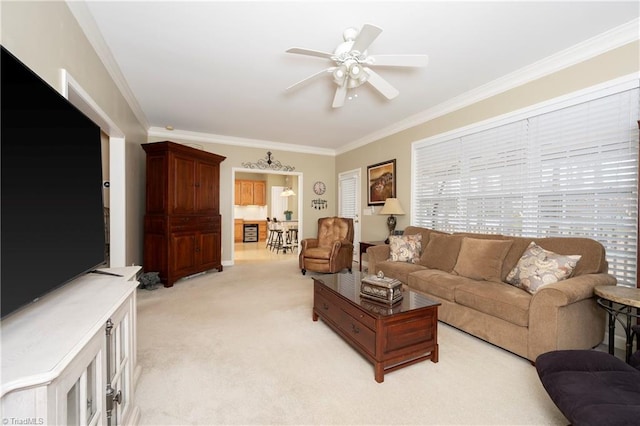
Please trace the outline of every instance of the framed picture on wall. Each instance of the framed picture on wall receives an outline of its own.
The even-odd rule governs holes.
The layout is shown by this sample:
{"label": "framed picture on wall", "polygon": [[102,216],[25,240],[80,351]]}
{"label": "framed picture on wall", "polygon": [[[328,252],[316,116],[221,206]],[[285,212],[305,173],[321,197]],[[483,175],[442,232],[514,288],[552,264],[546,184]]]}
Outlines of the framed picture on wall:
{"label": "framed picture on wall", "polygon": [[368,205],[384,205],[386,198],[396,198],[396,159],[391,160],[375,164],[367,167],[368,191]]}

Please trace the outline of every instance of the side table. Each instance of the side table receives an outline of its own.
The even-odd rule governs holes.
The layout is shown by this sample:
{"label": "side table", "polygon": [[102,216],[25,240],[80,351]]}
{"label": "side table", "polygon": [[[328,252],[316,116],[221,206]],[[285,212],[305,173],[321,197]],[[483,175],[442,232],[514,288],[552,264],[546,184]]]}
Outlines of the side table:
{"label": "side table", "polygon": [[[609,354],[614,354],[615,321],[617,321],[624,327],[626,338],[626,348],[625,359],[628,364],[632,351],[632,345],[634,334],[633,326],[631,322],[631,318],[640,318],[637,309],[640,309],[640,289],[620,286],[599,286],[594,288],[594,293],[598,296],[597,303],[607,311],[609,315]],[[626,317],[626,322],[619,318],[620,314]],[[633,308],[637,310],[633,314]]]}
{"label": "side table", "polygon": [[359,246],[359,268],[361,273],[362,271],[362,256],[363,252],[366,252],[367,248],[374,246],[380,245],[384,245],[386,241],[360,241]]}

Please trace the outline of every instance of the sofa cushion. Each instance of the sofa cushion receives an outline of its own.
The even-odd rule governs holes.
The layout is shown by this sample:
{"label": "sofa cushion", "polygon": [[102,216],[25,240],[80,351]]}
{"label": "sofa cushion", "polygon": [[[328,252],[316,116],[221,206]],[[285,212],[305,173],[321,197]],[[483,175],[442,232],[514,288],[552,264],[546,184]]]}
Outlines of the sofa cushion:
{"label": "sofa cushion", "polygon": [[471,279],[493,281],[501,281],[502,265],[505,257],[512,244],[511,240],[492,240],[463,237],[457,261],[453,269],[454,273]]}
{"label": "sofa cushion", "polygon": [[455,266],[458,256],[463,237],[455,235],[432,233],[421,257],[418,263],[432,269],[436,269],[447,272],[451,272]]}
{"label": "sofa cushion", "polygon": [[323,247],[315,247],[311,248],[307,248],[305,251],[305,258],[323,259],[328,261],[330,257],[331,252],[331,248]]}
{"label": "sofa cushion", "polygon": [[581,259],[577,264],[573,272],[573,276],[597,273],[606,273],[608,269],[608,264],[606,260],[606,254],[604,246],[599,242],[593,239],[588,238],[570,237],[551,237],[547,238],[536,238],[530,239],[541,247],[552,252],[565,255],[582,255]]}
{"label": "sofa cushion", "polygon": [[403,235],[407,235],[422,234],[422,249],[424,250],[430,239],[430,236],[436,234],[448,234],[442,231],[438,231],[427,228],[415,226],[408,226],[403,230]]}
{"label": "sofa cushion", "polygon": [[512,241],[512,245],[504,259],[501,275],[501,281],[504,281],[509,272],[513,269],[531,241],[531,238],[524,238],[516,236],[509,236],[498,234],[486,234],[462,232],[453,234],[472,238],[494,240],[507,240]]}
{"label": "sofa cushion", "polygon": [[421,265],[403,262],[383,261],[376,263],[376,271],[370,271],[371,274],[376,274],[381,271],[382,271],[384,275],[390,277],[395,278],[406,284],[408,281],[408,275],[416,271],[424,270],[426,268]]}
{"label": "sofa cushion", "polygon": [[529,307],[532,296],[528,293],[524,292],[513,286],[501,282],[477,281],[470,285],[462,285],[455,288],[455,302],[459,304],[498,318],[502,319],[518,326],[527,327],[529,322]]}
{"label": "sofa cushion", "polygon": [[580,255],[561,255],[545,249],[541,247],[532,241],[513,270],[508,275],[506,279],[507,283],[520,287],[533,294],[542,286],[554,283],[565,279],[570,276],[581,257]]}
{"label": "sofa cushion", "polygon": [[389,261],[400,262],[417,263],[420,258],[422,247],[421,240],[422,242],[422,234],[416,234],[412,235],[392,236],[389,237],[390,256]]}
{"label": "sofa cushion", "polygon": [[407,285],[411,288],[436,297],[443,300],[447,300],[451,302],[455,302],[455,291],[458,286],[469,285],[476,286],[477,282],[468,278],[451,274],[451,273],[435,269],[425,269],[411,273],[408,277]]}

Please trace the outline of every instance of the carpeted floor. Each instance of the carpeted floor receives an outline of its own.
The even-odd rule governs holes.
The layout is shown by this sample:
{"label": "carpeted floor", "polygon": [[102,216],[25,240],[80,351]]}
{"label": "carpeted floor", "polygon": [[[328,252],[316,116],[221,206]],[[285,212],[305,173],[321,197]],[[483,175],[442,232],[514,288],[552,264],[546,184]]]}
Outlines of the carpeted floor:
{"label": "carpeted floor", "polygon": [[293,425],[472,424],[535,425],[552,424],[563,425],[567,422],[545,393],[534,368],[528,361],[439,322],[440,363],[424,362],[387,374],[383,384],[375,383],[373,366],[321,321],[312,322],[312,273],[301,276],[295,255],[282,260],[257,264],[242,264],[177,282],[174,287],[138,291],[138,361],[142,371],[136,390],[136,399],[142,414],[141,425],[211,425],[218,424]]}

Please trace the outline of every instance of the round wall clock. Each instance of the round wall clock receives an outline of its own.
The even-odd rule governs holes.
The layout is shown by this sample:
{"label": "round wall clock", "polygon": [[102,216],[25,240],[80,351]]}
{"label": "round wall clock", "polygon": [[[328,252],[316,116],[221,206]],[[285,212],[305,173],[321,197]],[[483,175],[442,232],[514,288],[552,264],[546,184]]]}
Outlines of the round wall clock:
{"label": "round wall clock", "polygon": [[322,195],[325,193],[326,189],[326,185],[322,181],[318,181],[314,183],[313,188],[314,192],[318,195]]}

